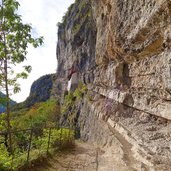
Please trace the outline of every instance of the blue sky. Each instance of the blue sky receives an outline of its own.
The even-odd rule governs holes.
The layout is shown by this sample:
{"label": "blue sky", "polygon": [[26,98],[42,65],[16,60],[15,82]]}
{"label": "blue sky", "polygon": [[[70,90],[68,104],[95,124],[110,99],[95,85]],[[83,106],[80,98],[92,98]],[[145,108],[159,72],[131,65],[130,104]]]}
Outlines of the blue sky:
{"label": "blue sky", "polygon": [[[17,0],[20,4],[19,12],[22,16],[23,22],[31,24],[33,29],[33,35],[38,37],[39,36],[43,36],[44,38],[44,44],[43,46],[36,49],[29,47],[28,50],[27,61],[23,64],[25,65],[27,64],[32,66],[32,71],[27,80],[18,80],[21,85],[21,92],[12,96],[12,99],[18,102],[24,101],[29,94],[31,85],[33,82],[41,76],[51,73],[55,73],[56,71],[57,65],[56,54],[57,32],[57,23],[61,21],[62,17],[65,13],[67,9],[75,0]],[[21,70],[21,66],[17,66],[16,71],[20,71]]]}

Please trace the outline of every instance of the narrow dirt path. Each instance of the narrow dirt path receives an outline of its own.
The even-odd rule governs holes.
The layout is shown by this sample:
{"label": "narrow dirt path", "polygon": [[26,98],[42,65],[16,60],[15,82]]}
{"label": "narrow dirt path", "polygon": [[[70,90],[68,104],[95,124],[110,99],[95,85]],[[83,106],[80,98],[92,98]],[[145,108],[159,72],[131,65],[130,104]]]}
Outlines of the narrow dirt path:
{"label": "narrow dirt path", "polygon": [[75,148],[66,150],[60,152],[55,156],[53,158],[49,158],[46,162],[47,163],[43,163],[39,166],[33,169],[33,171],[96,171],[97,164],[96,163],[96,149],[92,146],[89,144],[84,143],[80,142],[77,142]]}
{"label": "narrow dirt path", "polygon": [[75,148],[62,151],[57,153],[53,158],[49,158],[44,162],[37,166],[33,169],[30,171],[134,171],[127,166],[129,165],[123,165],[122,162],[117,162],[119,161],[115,160],[117,158],[117,154],[113,156],[114,155],[110,154],[110,149],[108,152],[96,147],[95,147],[91,144],[81,142],[77,141],[76,144]]}

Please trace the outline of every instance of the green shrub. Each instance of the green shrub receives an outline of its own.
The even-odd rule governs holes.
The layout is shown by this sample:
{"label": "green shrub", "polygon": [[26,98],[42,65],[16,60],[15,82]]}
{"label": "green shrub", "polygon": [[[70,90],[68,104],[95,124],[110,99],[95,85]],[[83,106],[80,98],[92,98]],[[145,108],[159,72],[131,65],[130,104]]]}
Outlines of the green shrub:
{"label": "green shrub", "polygon": [[88,90],[86,85],[81,82],[79,82],[78,88],[75,90],[74,95],[79,101],[87,91]]}
{"label": "green shrub", "polygon": [[35,104],[33,107],[21,116],[20,117],[15,119],[15,127],[18,128],[22,129],[27,128],[41,127],[46,125],[46,126],[50,125],[51,126],[56,124],[58,120],[59,116],[60,109],[59,108],[59,104],[58,106],[56,100],[48,100],[48,101]]}
{"label": "green shrub", "polygon": [[[10,157],[8,152],[4,144],[0,144],[0,170],[3,171],[7,171],[11,166],[11,161],[12,157]],[[2,141],[2,138],[1,139]]]}
{"label": "green shrub", "polygon": [[[41,135],[37,136],[33,134],[31,145],[30,156],[30,161],[34,160],[47,153],[48,144],[49,142],[49,152],[54,152],[57,148],[65,146],[65,144],[72,143],[71,141],[74,139],[74,131],[71,130],[67,128],[58,129],[56,128],[51,128],[51,129],[50,140],[49,137],[49,131],[50,129],[43,129]],[[1,144],[0,145],[0,170],[3,171],[7,171],[11,169],[15,170],[21,166],[25,165],[27,161],[28,149],[28,145],[30,137],[30,135],[29,131],[21,131],[19,135],[15,133],[12,137],[13,137],[13,146],[15,147],[12,156],[9,156],[9,154],[6,147],[3,143]],[[0,141],[4,141],[3,137],[1,135],[0,137]],[[21,145],[21,141],[22,139],[22,143]]]}
{"label": "green shrub", "polygon": [[69,107],[73,105],[74,103],[73,98],[74,100],[74,96],[72,92],[69,92],[64,98],[64,102],[61,108],[61,114],[63,114],[68,111]]}

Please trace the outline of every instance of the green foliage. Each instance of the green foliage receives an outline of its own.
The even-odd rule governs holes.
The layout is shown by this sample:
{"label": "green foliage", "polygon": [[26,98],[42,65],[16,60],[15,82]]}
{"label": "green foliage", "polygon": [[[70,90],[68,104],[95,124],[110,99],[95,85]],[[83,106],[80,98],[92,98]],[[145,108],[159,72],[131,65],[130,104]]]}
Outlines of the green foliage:
{"label": "green foliage", "polygon": [[[13,151],[13,155],[9,157],[9,152],[4,144],[5,140],[4,134],[0,135],[0,171],[6,171],[10,169],[17,170],[18,167],[26,164],[28,151],[28,147],[30,140],[30,131],[29,127],[33,129],[33,133],[31,145],[30,157],[30,161],[34,160],[47,153],[48,143],[49,141],[49,151],[50,153],[60,146],[61,147],[66,144],[70,142],[74,139],[74,132],[66,128],[59,129],[57,124],[56,124],[59,119],[59,115],[60,109],[58,104],[56,100],[52,99],[45,102],[35,104],[32,108],[28,109],[23,109],[20,111],[15,111],[12,115],[12,119],[11,124],[14,131],[12,134],[12,141],[14,149]],[[1,113],[0,118],[0,132],[6,132],[6,123],[5,121],[6,115]],[[49,128],[44,127],[52,127],[50,133]],[[23,130],[21,131],[14,132],[15,130]],[[50,142],[49,139],[49,132],[50,134]]]}
{"label": "green foliage", "polygon": [[78,23],[74,25],[72,29],[73,33],[75,34],[79,31],[81,26],[80,23]]}
{"label": "green foliage", "polygon": [[79,7],[79,11],[81,11],[86,5],[87,3],[88,2],[84,0],[80,2]]}
{"label": "green foliage", "polygon": [[[0,113],[1,113],[5,112],[6,108],[6,103],[7,99],[6,95],[1,92],[0,93]],[[13,106],[17,103],[16,102],[10,99],[10,105]]]}
{"label": "green foliage", "polygon": [[77,5],[78,7],[78,11],[76,12],[76,16],[74,16],[74,20],[78,20],[77,21],[79,20],[79,25],[78,22],[75,24],[74,23],[73,29],[75,34],[79,29],[81,25],[82,21],[84,21],[87,16],[89,17],[91,13],[90,10],[87,12],[87,15],[83,14],[82,11],[85,7],[87,5],[87,1],[85,0],[83,0],[79,2],[79,0],[75,0],[75,2],[68,7],[67,11],[63,17],[62,20],[62,22],[60,22],[56,25],[59,27],[62,26],[66,26],[67,24],[68,17],[71,15],[71,12],[77,9]]}
{"label": "green foliage", "polygon": [[68,112],[69,107],[73,105],[74,101],[73,102],[74,97],[72,92],[69,92],[68,95],[67,94],[64,98],[64,102],[61,108],[61,114],[64,114],[67,110]]}
{"label": "green foliage", "polygon": [[[74,132],[71,130],[64,128],[62,130],[60,129],[52,128],[51,131],[51,135],[50,142],[51,142],[49,147],[51,148],[49,149],[53,149],[54,147],[59,145],[59,143],[62,143],[63,145],[68,141],[74,138]],[[46,152],[48,141],[49,134],[49,130],[48,129],[44,129],[43,132],[42,136],[38,136],[40,137],[34,139],[34,143],[36,147],[37,148],[42,152]]]}
{"label": "green foliage", "polygon": [[[9,170],[9,169],[11,165],[12,156],[9,156],[9,154],[7,150],[7,149],[4,144],[0,144],[0,169],[1,171],[5,171]],[[4,138],[0,137],[0,141],[4,140],[2,139]]]}
{"label": "green foliage", "polygon": [[7,130],[6,129],[6,115],[7,114],[3,113],[1,114],[0,115],[0,132]]}
{"label": "green foliage", "polygon": [[83,97],[83,96],[87,91],[88,90],[86,85],[81,82],[79,82],[78,88],[75,90],[74,95],[78,100],[81,100],[79,99]]}
{"label": "green foliage", "polygon": [[90,18],[92,15],[92,13],[90,9],[87,14],[87,18],[88,16]]}
{"label": "green foliage", "polygon": [[80,100],[87,91],[87,86],[81,82],[79,82],[79,84],[77,88],[74,92],[75,93],[69,92],[64,98],[64,102],[61,109],[61,114],[63,114],[69,110],[69,107],[70,109],[73,105],[74,107],[75,101]]}
{"label": "green foliage", "polygon": [[[50,129],[46,128],[42,130],[42,134],[38,135],[34,134],[33,135],[31,143],[30,158],[29,162],[30,161],[34,160],[47,153],[47,148],[50,153],[52,153],[57,149],[55,148],[63,147],[74,139],[74,133],[73,131],[66,128],[59,129],[55,128],[51,128],[50,132],[49,131]],[[22,131],[13,134],[13,145],[16,147],[12,156],[9,156],[7,149],[4,144],[0,144],[0,169],[1,171],[5,171],[10,170],[11,167],[13,171],[14,170],[17,170],[18,167],[21,166],[25,165],[27,161],[28,147],[29,139],[31,134],[27,131]],[[0,141],[4,141],[3,137],[1,135],[0,137]],[[49,138],[49,132],[50,133],[50,139]]]}
{"label": "green foliage", "polygon": [[59,117],[59,107],[57,104],[56,100],[55,100],[51,99],[53,100],[48,100],[48,101],[35,104],[34,106],[23,114],[21,115],[20,113],[20,117],[15,119],[15,127],[22,129],[27,128],[41,127],[45,125],[48,126],[48,125],[51,126],[56,124]]}
{"label": "green foliage", "polygon": [[0,73],[1,77],[0,78],[0,85],[2,89],[4,89],[6,97],[6,114],[7,128],[9,140],[8,145],[9,143],[9,150],[11,155],[13,151],[12,145],[11,126],[10,120],[11,120],[10,114],[11,112],[10,99],[10,93],[12,89],[13,93],[18,93],[20,90],[20,84],[16,81],[20,78],[24,79],[28,77],[28,75],[31,70],[31,66],[25,66],[23,67],[23,71],[20,73],[15,73],[13,69],[15,67],[26,60],[27,48],[29,44],[36,48],[37,47],[43,44],[43,38],[41,37],[37,38],[33,38],[31,34],[31,30],[32,30],[31,26],[28,24],[23,24],[22,20],[20,15],[17,14],[17,11],[20,4],[15,0],[1,0],[0,5]]}
{"label": "green foliage", "polygon": [[[72,32],[74,35],[77,34],[77,33],[81,28],[82,25],[87,18],[89,19],[91,16],[91,9],[87,7],[87,9],[86,7],[87,3],[87,1],[83,0],[84,1],[80,1],[78,8],[78,11],[75,17],[74,18],[75,21],[73,25]],[[86,8],[86,10],[84,9]]]}
{"label": "green foliage", "polygon": [[22,78],[25,79],[31,71],[31,66],[23,66],[23,71],[20,73],[15,73],[12,68],[18,64],[24,62],[26,59],[27,50],[28,44],[30,44],[34,47],[36,48],[37,47],[43,43],[43,39],[42,37],[36,38],[32,38],[31,33],[32,27],[28,24],[23,24],[22,21],[21,16],[17,14],[18,6],[19,8],[19,3],[15,0],[2,0],[0,6],[1,4],[0,13],[0,60],[1,66],[5,67],[0,71],[1,78],[0,79],[0,84],[2,87],[4,82],[5,82],[12,88],[14,93],[16,93],[20,91],[20,87],[18,83],[17,82],[18,78]]}

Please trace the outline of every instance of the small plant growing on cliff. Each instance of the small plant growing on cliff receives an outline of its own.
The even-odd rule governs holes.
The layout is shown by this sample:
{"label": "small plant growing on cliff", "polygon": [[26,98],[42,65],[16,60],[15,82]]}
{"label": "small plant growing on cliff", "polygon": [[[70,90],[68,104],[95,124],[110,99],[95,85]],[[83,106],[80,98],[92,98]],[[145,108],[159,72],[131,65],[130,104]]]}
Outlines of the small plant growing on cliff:
{"label": "small plant growing on cliff", "polygon": [[62,104],[61,113],[63,114],[68,111],[68,110],[74,106],[75,102],[75,101],[80,100],[87,91],[87,86],[81,82],[79,82],[78,88],[73,92],[75,93],[69,92],[68,95],[65,96],[63,106]]}
{"label": "small plant growing on cliff", "polygon": [[87,2],[88,1],[84,0],[80,2],[79,7],[80,12],[81,11],[83,7],[84,8],[86,6]]}
{"label": "small plant growing on cliff", "polygon": [[83,96],[87,91],[87,86],[81,82],[79,82],[78,88],[75,90],[74,95],[77,99],[79,99],[83,97]]}
{"label": "small plant growing on cliff", "polygon": [[41,37],[36,39],[31,36],[31,26],[27,24],[23,24],[21,18],[22,17],[15,12],[18,10],[19,4],[16,0],[2,0],[0,6],[0,76],[1,74],[0,81],[0,86],[4,89],[6,96],[6,109],[7,119],[6,117],[9,142],[9,150],[11,154],[12,152],[12,141],[11,137],[10,112],[10,89],[13,89],[13,92],[16,93],[20,91],[20,87],[17,81],[20,78],[27,78],[28,74],[31,70],[31,66],[24,66],[23,68],[23,72],[15,74],[12,68],[18,64],[22,63],[26,60],[27,48],[28,44],[30,44],[34,46],[32,47],[37,47],[43,43],[43,38]]}
{"label": "small plant growing on cliff", "polygon": [[74,97],[72,92],[69,92],[64,98],[64,102],[61,108],[61,114],[64,114],[69,108],[70,107],[73,105],[73,99]]}
{"label": "small plant growing on cliff", "polygon": [[79,24],[75,24],[73,27],[73,33],[76,34],[80,29],[81,25]]}

